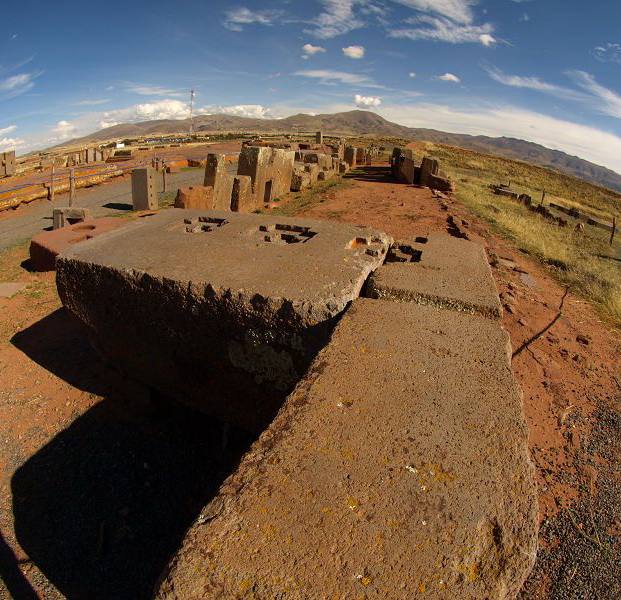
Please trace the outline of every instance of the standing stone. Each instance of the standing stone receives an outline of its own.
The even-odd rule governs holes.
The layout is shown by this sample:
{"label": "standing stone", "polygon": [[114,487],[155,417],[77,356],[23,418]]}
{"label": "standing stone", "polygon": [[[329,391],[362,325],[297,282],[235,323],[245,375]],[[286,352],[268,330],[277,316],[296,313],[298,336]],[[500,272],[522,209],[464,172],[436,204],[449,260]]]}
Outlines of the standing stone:
{"label": "standing stone", "polygon": [[430,176],[438,174],[439,168],[439,161],[432,157],[427,156],[423,158],[421,166],[420,184],[423,186],[429,186]]}
{"label": "standing stone", "polygon": [[264,204],[268,204],[273,199],[282,196],[290,191],[290,185],[294,164],[295,152],[291,150],[279,149],[273,149],[272,153],[269,178],[272,181],[269,199],[266,192],[263,200]]}
{"label": "standing stone", "polygon": [[353,147],[346,147],[344,153],[344,159],[348,164],[350,168],[356,168],[356,158],[357,148]]}
{"label": "standing stone", "polygon": [[250,212],[254,209],[252,194],[252,184],[250,176],[237,175],[234,178],[231,201],[231,210],[235,212],[245,213]]}
{"label": "standing stone", "polygon": [[263,205],[266,191],[266,185],[269,178],[269,166],[272,155],[272,149],[265,147],[255,147],[245,146],[241,151],[239,158],[237,175],[251,176],[253,200],[255,206],[259,206]]}
{"label": "standing stone", "polygon": [[174,204],[175,208],[192,209],[213,209],[214,201],[213,195],[214,191],[213,187],[207,186],[190,186],[192,187],[179,188],[177,194]]}
{"label": "standing stone", "polygon": [[138,168],[132,171],[132,201],[134,210],[157,210],[158,206],[157,193],[155,183],[155,173],[154,169],[150,167]]}
{"label": "standing stone", "polygon": [[6,152],[0,153],[0,177],[10,176],[15,173],[15,151],[10,151]]}
{"label": "standing stone", "polygon": [[220,210],[229,210],[231,203],[231,196],[233,184],[233,178],[228,174],[226,164],[226,154],[208,154],[205,170],[204,186],[213,187],[213,194],[214,208]]}
{"label": "standing stone", "polygon": [[323,144],[323,136],[322,131],[318,131],[317,133],[316,131],[316,144]]}

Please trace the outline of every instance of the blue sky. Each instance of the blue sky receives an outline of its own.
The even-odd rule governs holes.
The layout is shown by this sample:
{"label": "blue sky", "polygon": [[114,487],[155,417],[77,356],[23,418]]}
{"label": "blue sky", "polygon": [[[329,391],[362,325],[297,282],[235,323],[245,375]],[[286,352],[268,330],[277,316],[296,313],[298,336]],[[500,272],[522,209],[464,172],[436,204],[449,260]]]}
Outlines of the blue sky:
{"label": "blue sky", "polygon": [[577,155],[621,172],[621,1],[599,0],[587,4],[577,0],[252,0],[236,2],[134,0],[79,4],[63,2],[13,2],[2,9],[3,23],[0,33],[0,150],[16,147],[18,154],[55,144],[115,123],[189,116],[189,89],[195,89],[197,113],[223,112],[252,117],[282,117],[299,112],[318,113],[366,108],[400,124],[465,133],[520,137]]}

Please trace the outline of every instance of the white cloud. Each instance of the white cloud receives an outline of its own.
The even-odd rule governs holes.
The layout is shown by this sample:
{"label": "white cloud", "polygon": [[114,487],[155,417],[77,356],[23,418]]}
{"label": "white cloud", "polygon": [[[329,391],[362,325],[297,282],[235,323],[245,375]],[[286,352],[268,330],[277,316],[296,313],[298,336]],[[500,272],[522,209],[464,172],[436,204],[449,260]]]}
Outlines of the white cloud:
{"label": "white cloud", "polygon": [[342,49],[343,54],[348,57],[354,59],[360,59],[364,57],[365,52],[365,48],[362,46],[357,46],[353,45],[355,46],[351,46],[343,48]]}
{"label": "white cloud", "polygon": [[16,150],[21,147],[25,145],[26,141],[20,138],[16,138],[0,137],[0,152],[3,152],[12,150]]}
{"label": "white cloud", "polygon": [[382,116],[390,120],[407,126],[433,128],[445,131],[474,135],[507,136],[527,140],[583,158],[621,173],[621,137],[592,127],[563,120],[513,106],[491,106],[483,109],[480,104],[470,107],[459,108],[431,103],[383,106],[379,111]]}
{"label": "white cloud", "polygon": [[307,59],[311,56],[316,55],[314,54],[322,53],[326,52],[326,49],[320,46],[315,46],[309,43],[308,43],[301,47],[303,52],[302,58]]}
{"label": "white cloud", "polygon": [[17,128],[17,126],[13,125],[3,128],[0,128],[0,136],[4,136],[16,130]]}
{"label": "white cloud", "polygon": [[617,43],[611,43],[609,42],[604,45],[595,47],[592,52],[595,57],[602,62],[608,62],[621,63],[621,45]]}
{"label": "white cloud", "polygon": [[294,73],[296,75],[311,78],[318,79],[323,83],[339,82],[345,84],[371,88],[382,88],[383,86],[377,84],[370,78],[368,76],[330,70],[301,70]]}
{"label": "white cloud", "polygon": [[110,99],[94,99],[92,100],[83,100],[77,101],[73,103],[73,106],[90,106],[101,105],[110,102]]}
{"label": "white cloud", "polygon": [[271,118],[271,112],[269,108],[256,104],[244,104],[246,105],[224,106],[219,106],[215,105],[210,107],[204,107],[200,111],[204,114],[225,114],[253,118]]}
{"label": "white cloud", "polygon": [[530,16],[528,13],[524,13],[519,19],[520,22],[526,22],[530,21]]}
{"label": "white cloud", "polygon": [[447,72],[447,73],[437,77],[437,79],[444,81],[459,83],[461,81],[459,77],[451,73]]}
{"label": "white cloud", "polygon": [[445,18],[423,15],[423,16],[410,18],[406,22],[417,27],[406,27],[389,30],[388,35],[394,38],[405,38],[413,40],[425,40],[445,42],[454,44],[461,43],[481,43],[487,47],[497,41],[491,34],[494,27],[490,24],[477,25],[467,24],[460,24]]}
{"label": "white cloud", "polygon": [[536,77],[528,77],[506,74],[499,69],[486,63],[483,67],[491,78],[501,84],[512,87],[531,89],[552,95],[557,97],[571,100],[582,101],[586,99],[584,94],[568,88],[548,83]]}
{"label": "white cloud", "polygon": [[55,135],[56,139],[65,140],[76,136],[77,128],[75,124],[65,120],[62,120],[57,123],[57,125],[50,130]]}
{"label": "white cloud", "polygon": [[304,29],[305,33],[309,33],[321,39],[329,39],[349,32],[364,26],[364,21],[355,16],[354,9],[354,5],[362,0],[321,0],[325,10],[319,14],[312,22],[314,27],[309,29]]}
{"label": "white cloud", "polygon": [[160,86],[137,84],[129,82],[125,82],[126,88],[131,92],[141,95],[175,96],[182,96],[187,94],[185,92]]}
{"label": "white cloud", "polygon": [[23,73],[11,76],[3,80],[0,80],[0,99],[6,99],[18,96],[31,90],[35,85],[34,80],[43,73],[39,72],[37,73]]}
{"label": "white cloud", "polygon": [[411,78],[415,78],[416,77],[416,73],[414,72],[409,72],[408,76]]}
{"label": "white cloud", "polygon": [[243,25],[258,24],[266,26],[272,26],[282,15],[282,11],[276,10],[272,10],[254,11],[250,9],[242,7],[225,12],[224,26],[228,29],[234,31],[243,31]]}
{"label": "white cloud", "polygon": [[593,76],[583,71],[571,71],[567,73],[575,82],[579,86],[591,94],[592,100],[587,102],[590,106],[600,112],[616,118],[621,119],[621,96],[615,92],[605,87],[598,83]]}
{"label": "white cloud", "polygon": [[357,107],[362,107],[366,108],[377,107],[381,105],[381,98],[377,97],[368,96],[364,96],[357,94],[354,97],[354,102]]}
{"label": "white cloud", "polygon": [[170,119],[184,119],[190,117],[190,113],[189,104],[175,99],[165,99],[158,101],[134,105],[126,108],[103,112],[99,114],[98,124],[99,128],[103,128],[126,122],[130,123],[149,120]]}
{"label": "white cloud", "polygon": [[466,24],[470,24],[473,20],[472,6],[476,4],[476,0],[394,0],[398,3],[419,11],[436,13],[445,17],[457,23]]}

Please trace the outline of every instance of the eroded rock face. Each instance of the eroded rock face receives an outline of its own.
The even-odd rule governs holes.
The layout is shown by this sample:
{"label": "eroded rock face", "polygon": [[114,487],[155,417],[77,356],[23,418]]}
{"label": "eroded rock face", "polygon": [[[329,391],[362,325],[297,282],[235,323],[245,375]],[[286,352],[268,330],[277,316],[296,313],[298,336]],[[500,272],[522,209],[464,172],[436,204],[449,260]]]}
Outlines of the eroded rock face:
{"label": "eroded rock face", "polygon": [[71,249],[58,258],[57,283],[63,304],[88,326],[96,347],[124,373],[215,416],[253,430],[263,429],[321,348],[327,343],[332,329],[349,303],[357,297],[369,273],[382,263],[391,240],[385,233],[357,226],[259,215],[245,215],[229,212],[171,209],[142,220],[119,231]]}
{"label": "eroded rock face", "polygon": [[515,597],[534,562],[537,542],[537,506],[520,390],[511,374],[509,337],[496,321],[482,316],[430,306],[362,298],[355,301],[306,375],[268,428],[194,524],[163,577],[157,598],[283,598],[299,600],[334,598],[379,598],[505,599]]}

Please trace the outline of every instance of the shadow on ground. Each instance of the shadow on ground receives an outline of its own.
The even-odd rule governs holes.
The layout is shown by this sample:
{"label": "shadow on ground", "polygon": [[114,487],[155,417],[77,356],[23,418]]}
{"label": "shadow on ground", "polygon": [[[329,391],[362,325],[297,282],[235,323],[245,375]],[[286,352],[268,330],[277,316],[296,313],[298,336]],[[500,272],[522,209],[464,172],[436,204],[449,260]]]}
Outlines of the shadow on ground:
{"label": "shadow on ground", "polygon": [[115,210],[125,211],[129,211],[133,210],[133,204],[114,202],[110,202],[108,203],[103,205],[103,208],[107,208]]}
{"label": "shadow on ground", "polygon": [[131,388],[111,391],[105,369],[89,346],[84,331],[60,309],[14,337],[12,342],[35,361],[77,387],[96,393],[107,392],[104,399],[88,410],[22,465],[11,480],[16,538],[33,563],[65,597],[75,599],[138,599],[151,597],[157,579],[180,543],[185,532],[239,461],[255,437],[229,427],[176,403],[155,395],[139,394],[132,398]]}
{"label": "shadow on ground", "polygon": [[362,166],[356,167],[342,177],[346,180],[353,179],[358,181],[377,182],[394,182],[394,177],[391,171],[390,166],[386,165],[387,166]]}

